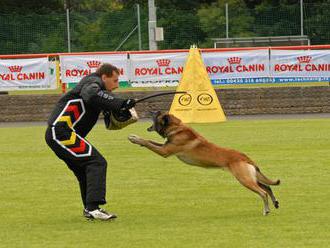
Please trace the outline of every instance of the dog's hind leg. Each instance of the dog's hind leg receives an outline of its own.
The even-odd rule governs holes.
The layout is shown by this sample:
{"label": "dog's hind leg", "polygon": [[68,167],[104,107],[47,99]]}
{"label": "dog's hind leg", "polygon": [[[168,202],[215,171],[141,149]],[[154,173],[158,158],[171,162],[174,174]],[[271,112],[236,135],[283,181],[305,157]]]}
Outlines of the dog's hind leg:
{"label": "dog's hind leg", "polygon": [[257,166],[255,166],[256,172],[256,176],[258,181],[263,184],[266,185],[278,185],[280,184],[280,180],[278,179],[275,181],[272,180],[266,177],[260,170]]}
{"label": "dog's hind leg", "polygon": [[231,165],[230,170],[232,173],[242,185],[254,192],[258,194],[262,199],[264,204],[263,214],[266,215],[270,212],[270,210],[268,202],[268,196],[267,192],[263,188],[258,185],[256,174],[256,170],[254,166],[249,164],[243,163],[236,163],[236,164]]}
{"label": "dog's hind leg", "polygon": [[279,208],[279,203],[274,194],[270,186],[266,185],[263,184],[258,182],[258,185],[266,191],[271,198],[274,206],[275,208]]}

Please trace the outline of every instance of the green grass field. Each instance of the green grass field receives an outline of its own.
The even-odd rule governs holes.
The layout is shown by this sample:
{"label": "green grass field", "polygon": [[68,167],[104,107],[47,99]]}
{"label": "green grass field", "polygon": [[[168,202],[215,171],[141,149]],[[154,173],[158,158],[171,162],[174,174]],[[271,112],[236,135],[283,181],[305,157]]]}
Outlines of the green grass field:
{"label": "green grass field", "polygon": [[174,157],[164,159],[140,147],[129,143],[126,137],[131,133],[161,141],[155,133],[147,133],[148,122],[137,123],[120,131],[106,131],[100,123],[95,127],[88,138],[108,160],[107,203],[105,208],[116,213],[120,217],[113,222],[94,222],[83,219],[78,186],[74,177],[62,161],[58,160],[44,142],[44,126],[25,127],[0,127],[0,247],[148,247],[213,247],[251,247],[256,248],[319,247],[329,247],[330,241],[329,225],[330,221],[330,145],[329,119],[291,119],[289,120],[232,120],[225,123],[191,125],[208,139],[225,147],[231,147],[245,152],[258,163],[263,172],[272,179],[281,178],[282,185],[272,188],[280,203],[280,209],[276,210],[272,207],[270,215],[265,218],[262,214],[262,201],[258,196],[244,188],[227,172],[220,170],[206,169],[185,165]]}

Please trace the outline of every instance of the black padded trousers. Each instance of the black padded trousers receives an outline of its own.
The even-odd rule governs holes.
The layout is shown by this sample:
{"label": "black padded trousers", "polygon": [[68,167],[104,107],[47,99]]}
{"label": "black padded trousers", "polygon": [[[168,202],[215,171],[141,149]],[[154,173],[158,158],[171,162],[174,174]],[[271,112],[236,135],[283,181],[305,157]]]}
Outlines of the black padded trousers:
{"label": "black padded trousers", "polygon": [[54,152],[57,156],[65,162],[70,170],[74,173],[79,183],[82,201],[85,208],[87,204],[96,204],[101,205],[106,203],[105,197],[106,195],[106,183],[107,163],[104,157],[88,142],[77,134],[72,129],[66,130],[60,128],[49,126],[46,131],[45,138],[48,145]]}

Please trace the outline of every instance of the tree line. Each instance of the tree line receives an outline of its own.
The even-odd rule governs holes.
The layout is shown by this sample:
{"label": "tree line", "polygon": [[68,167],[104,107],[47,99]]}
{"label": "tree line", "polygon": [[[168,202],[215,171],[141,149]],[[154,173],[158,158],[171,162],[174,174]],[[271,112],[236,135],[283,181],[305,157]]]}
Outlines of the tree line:
{"label": "tree line", "polygon": [[[137,13],[135,4],[140,4],[140,12],[142,43],[142,50],[148,50],[148,1],[144,0],[55,0],[0,0],[0,54],[58,52],[67,52],[66,8],[70,9],[70,31],[72,51],[103,51],[124,50],[138,50]],[[157,8],[157,25],[164,28],[164,41],[159,42],[159,49],[173,49],[188,48],[192,43],[197,44],[201,47],[213,47],[212,38],[226,38],[226,26],[225,3],[229,6],[229,37],[281,36],[286,35],[300,35],[300,0],[179,0],[154,0]],[[330,0],[316,0],[312,1],[304,0],[304,34],[309,36],[313,44],[328,44],[330,40],[330,34],[328,13],[330,9]],[[128,39],[123,45],[119,47],[124,39]]]}

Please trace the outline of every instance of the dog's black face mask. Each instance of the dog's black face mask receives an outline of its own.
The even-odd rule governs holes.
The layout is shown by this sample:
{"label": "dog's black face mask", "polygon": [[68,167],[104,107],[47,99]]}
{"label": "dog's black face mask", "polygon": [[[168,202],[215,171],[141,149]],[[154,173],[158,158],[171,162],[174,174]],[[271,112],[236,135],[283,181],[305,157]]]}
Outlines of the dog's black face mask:
{"label": "dog's black face mask", "polygon": [[150,132],[155,131],[160,135],[164,137],[165,128],[168,126],[168,119],[169,119],[167,114],[162,114],[161,110],[156,112],[153,112],[152,115],[153,124],[146,130]]}
{"label": "dog's black face mask", "polygon": [[[157,131],[157,126],[159,126],[158,122],[158,118],[161,114],[161,112],[159,111],[155,112],[151,112],[153,124],[146,130],[150,132],[155,131]],[[159,127],[158,128],[159,130]]]}

